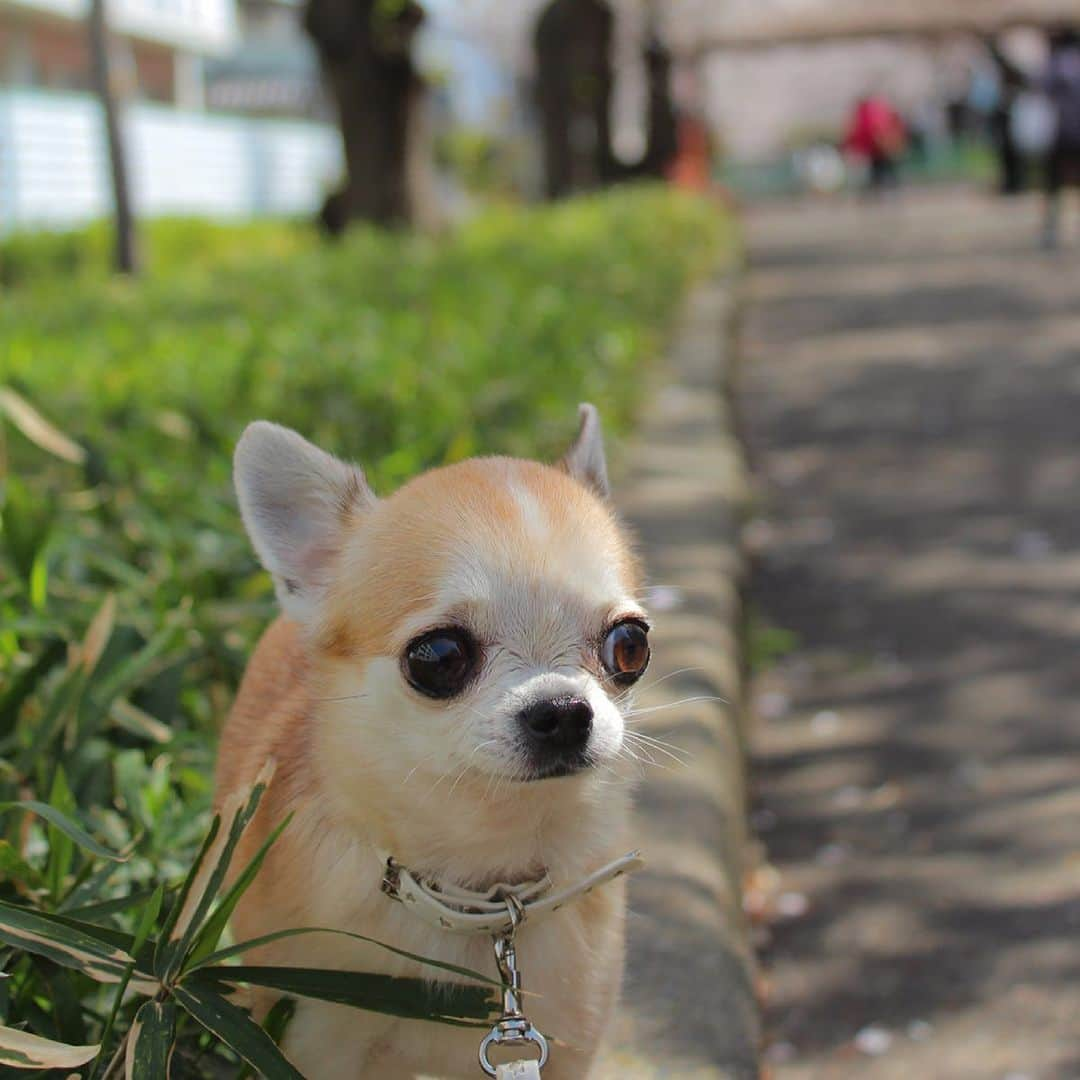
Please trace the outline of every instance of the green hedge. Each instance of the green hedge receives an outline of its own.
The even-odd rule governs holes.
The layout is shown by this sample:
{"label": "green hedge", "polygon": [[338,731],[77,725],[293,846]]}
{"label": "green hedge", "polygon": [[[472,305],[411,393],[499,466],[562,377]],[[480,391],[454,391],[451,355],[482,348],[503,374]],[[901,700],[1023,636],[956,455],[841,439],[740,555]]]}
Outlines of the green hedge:
{"label": "green hedge", "polygon": [[[214,737],[254,640],[273,612],[270,588],[242,533],[229,478],[231,447],[247,421],[263,416],[294,426],[327,448],[364,464],[378,491],[424,468],[484,451],[553,456],[572,434],[576,402],[595,400],[612,432],[625,432],[647,380],[647,369],[689,280],[715,258],[728,226],[712,205],[648,187],[578,201],[557,208],[493,214],[443,237],[425,238],[358,230],[340,245],[326,246],[299,225],[220,226],[178,221],[148,227],[149,274],[137,282],[107,277],[101,228],[67,237],[18,237],[0,247],[1,279],[16,283],[0,295],[0,386],[8,418],[0,432],[3,497],[0,543],[0,800],[52,797],[98,839],[115,849],[134,843],[135,856],[109,871],[86,851],[55,851],[60,834],[9,811],[0,817],[0,898],[48,911],[178,881],[206,827]],[[101,1036],[93,983],[66,985],[64,1008],[48,982],[60,968],[4,955],[0,958],[20,979],[0,981],[0,1025],[26,1021],[37,1034],[79,1044]],[[66,445],[27,417],[19,402],[27,402],[75,446]],[[107,925],[130,928],[131,911],[100,916]]]}

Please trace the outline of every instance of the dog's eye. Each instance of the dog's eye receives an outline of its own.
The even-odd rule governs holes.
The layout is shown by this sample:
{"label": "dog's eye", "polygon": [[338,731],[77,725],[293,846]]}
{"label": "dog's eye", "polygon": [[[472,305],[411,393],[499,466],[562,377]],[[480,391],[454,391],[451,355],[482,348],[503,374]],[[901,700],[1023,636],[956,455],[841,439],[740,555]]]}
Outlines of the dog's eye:
{"label": "dog's eye", "polygon": [[456,628],[448,628],[428,632],[409,644],[404,653],[404,670],[408,682],[421,693],[434,698],[449,698],[461,692],[475,667],[478,650],[473,639],[466,631]]}
{"label": "dog's eye", "polygon": [[615,625],[608,633],[601,647],[601,661],[612,680],[621,685],[628,685],[639,679],[648,666],[650,655],[647,628],[640,621],[626,620]]}

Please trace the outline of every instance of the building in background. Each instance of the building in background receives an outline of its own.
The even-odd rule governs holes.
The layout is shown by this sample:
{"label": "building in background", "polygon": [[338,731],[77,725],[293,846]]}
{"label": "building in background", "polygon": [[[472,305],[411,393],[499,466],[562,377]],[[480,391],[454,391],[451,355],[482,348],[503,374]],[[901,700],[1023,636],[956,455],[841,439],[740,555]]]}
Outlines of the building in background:
{"label": "building in background", "polygon": [[[129,92],[138,99],[191,106],[201,105],[201,65],[205,56],[229,51],[237,38],[234,0],[114,0],[108,6],[109,19],[117,41],[117,54]],[[92,64],[86,28],[89,0],[0,0],[0,85],[6,88],[87,91],[92,88]]]}
{"label": "building in background", "polygon": [[[196,214],[223,217],[313,213],[340,171],[340,141],[322,106],[317,74],[294,4],[279,0],[227,0],[109,0],[108,15],[115,42],[116,74],[125,103],[124,122],[136,213],[144,216]],[[66,227],[109,213],[111,203],[103,120],[94,93],[86,22],[89,0],[0,0],[0,233],[26,227]]]}
{"label": "building in background", "polygon": [[235,47],[227,52],[206,58],[204,68],[206,105],[213,110],[242,112],[248,115],[333,120],[329,104],[321,88],[318,58],[309,38],[301,29],[302,6],[299,0],[236,0],[237,33]]}

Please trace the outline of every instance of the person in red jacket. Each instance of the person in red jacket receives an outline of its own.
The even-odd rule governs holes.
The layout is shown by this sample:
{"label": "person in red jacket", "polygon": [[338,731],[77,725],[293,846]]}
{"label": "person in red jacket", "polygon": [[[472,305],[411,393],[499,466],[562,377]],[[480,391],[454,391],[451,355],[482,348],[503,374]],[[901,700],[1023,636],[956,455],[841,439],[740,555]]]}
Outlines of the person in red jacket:
{"label": "person in red jacket", "polygon": [[906,147],[907,137],[904,122],[898,113],[884,97],[870,94],[863,97],[856,104],[844,142],[844,148],[850,154],[867,162],[869,169],[869,189],[876,191],[896,185],[898,163]]}

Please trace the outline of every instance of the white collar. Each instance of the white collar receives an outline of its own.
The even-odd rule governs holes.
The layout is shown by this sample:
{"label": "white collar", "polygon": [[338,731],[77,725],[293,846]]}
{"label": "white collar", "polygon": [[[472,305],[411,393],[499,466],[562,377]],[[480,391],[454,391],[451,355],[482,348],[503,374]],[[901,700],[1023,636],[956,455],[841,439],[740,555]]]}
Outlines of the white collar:
{"label": "white collar", "polygon": [[382,890],[390,897],[400,902],[427,924],[457,934],[509,935],[524,921],[535,921],[558,910],[568,903],[623,875],[641,869],[645,864],[638,851],[633,851],[601,867],[573,885],[553,892],[553,883],[547,874],[537,880],[516,885],[496,884],[483,893],[451,885],[439,885],[414,874],[387,853],[379,852],[384,872]]}

